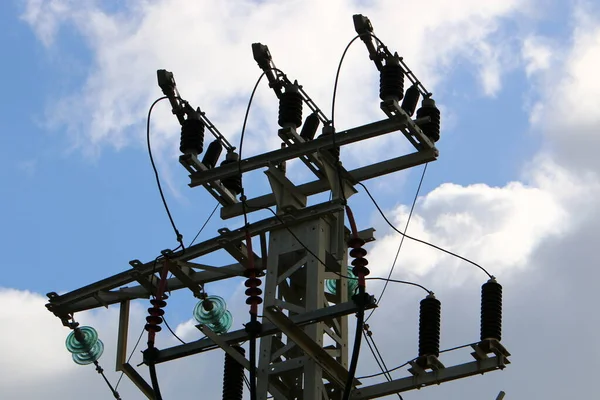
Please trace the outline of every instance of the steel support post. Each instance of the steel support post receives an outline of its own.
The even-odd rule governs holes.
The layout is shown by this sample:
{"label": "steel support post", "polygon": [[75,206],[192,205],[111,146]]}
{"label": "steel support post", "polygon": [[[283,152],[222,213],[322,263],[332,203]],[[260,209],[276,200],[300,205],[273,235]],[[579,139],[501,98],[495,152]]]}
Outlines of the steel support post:
{"label": "steel support post", "polygon": [[[346,249],[339,250],[344,237],[343,225],[343,215],[339,212],[317,217],[290,228],[294,235],[286,229],[278,229],[271,232],[269,240],[269,251],[265,281],[264,308],[277,307],[283,314],[293,319],[295,315],[316,311],[332,304],[340,304],[348,301],[347,282],[341,278],[335,295],[325,297],[325,279],[339,279],[332,271],[344,274],[347,262]],[[331,376],[328,371],[323,371],[322,363],[307,355],[294,339],[280,332],[261,338],[257,375],[258,381],[258,400],[265,400],[269,393],[279,400],[304,400],[341,399],[341,388],[338,383],[329,380],[326,376]],[[348,340],[347,317],[343,315],[327,319],[302,327],[304,340],[311,340],[309,346],[322,348],[342,367],[347,368],[348,361],[347,348]]]}

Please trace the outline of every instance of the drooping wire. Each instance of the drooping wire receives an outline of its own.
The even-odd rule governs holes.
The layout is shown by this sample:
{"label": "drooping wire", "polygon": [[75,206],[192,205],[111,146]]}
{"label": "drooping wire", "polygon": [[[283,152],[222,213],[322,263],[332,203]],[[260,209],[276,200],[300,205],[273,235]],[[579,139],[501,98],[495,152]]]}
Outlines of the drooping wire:
{"label": "drooping wire", "polygon": [[423,240],[405,234],[399,230],[391,223],[374,198],[371,194],[367,187],[363,183],[359,182],[357,183],[362,186],[382,217],[389,226],[395,231],[399,234],[407,238],[412,240],[426,245],[436,249],[457,258],[462,260],[473,265],[481,270],[491,278],[493,277],[487,270],[480,265],[466,258],[455,253],[445,249]]}
{"label": "drooping wire", "polygon": [[[129,363],[134,353],[138,346],[145,331],[145,330],[143,327],[142,330],[139,336],[133,349],[128,357],[126,362]],[[116,391],[123,377],[124,373],[125,372],[121,372],[120,376],[115,386],[115,389]]]}
{"label": "drooping wire", "polygon": [[[364,323],[364,328],[363,333],[366,342],[373,356],[381,370],[384,374],[388,382],[392,381],[391,373],[387,372],[388,368],[372,336],[372,332],[368,329],[368,325]],[[396,393],[399,399],[403,400],[402,396],[398,393]]]}
{"label": "drooping wire", "polygon": [[211,219],[218,208],[220,204],[218,202],[215,207],[210,214],[207,219],[203,224],[193,239],[188,246],[189,247],[191,247],[207,225]]}
{"label": "drooping wire", "polygon": [[[404,363],[398,366],[388,370],[373,374],[357,377],[358,380],[364,379],[368,379],[391,373],[408,365],[419,357],[415,357]],[[443,353],[448,352],[467,347],[472,346],[480,342],[474,342],[467,344],[458,346],[442,350],[438,353]]]}
{"label": "drooping wire", "polygon": [[172,329],[169,325],[166,319],[163,314],[163,321],[165,324],[165,325],[172,335],[180,342],[185,345],[186,344],[188,344],[180,338]]}
{"label": "drooping wire", "polygon": [[150,107],[148,112],[147,119],[147,129],[146,135],[148,152],[151,164],[162,201],[170,222],[174,231],[176,235],[176,239],[185,253],[185,247],[183,243],[183,237],[177,228],[172,216],[164,195],[160,181],[159,174],[155,164],[152,152],[150,140],[150,128],[151,114],[154,107],[157,103],[168,98],[167,96],[163,96],[154,101]]}
{"label": "drooping wire", "polygon": [[[421,176],[409,213],[406,224],[404,228],[404,235],[402,235],[392,266],[388,274],[388,279],[390,279],[392,275],[394,270],[401,250],[403,245],[406,233],[410,223],[419,194],[421,189],[425,174],[427,169],[428,163],[426,163],[423,169]],[[379,297],[377,300],[377,304],[379,304],[385,292],[388,285],[389,281],[386,281]],[[370,319],[373,314],[375,309],[372,309],[369,314],[365,320],[365,323]]]}

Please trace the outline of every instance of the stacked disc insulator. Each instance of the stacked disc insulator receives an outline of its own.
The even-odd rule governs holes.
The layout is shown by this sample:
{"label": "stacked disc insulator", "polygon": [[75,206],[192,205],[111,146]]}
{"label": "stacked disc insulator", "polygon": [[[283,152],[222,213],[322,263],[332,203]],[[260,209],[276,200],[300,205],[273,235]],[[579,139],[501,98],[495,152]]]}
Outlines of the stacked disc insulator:
{"label": "stacked disc insulator", "polygon": [[208,296],[207,298],[198,302],[194,308],[193,315],[197,322],[208,326],[213,331],[220,334],[228,331],[232,324],[233,318],[231,314],[227,309],[225,300],[218,296]]}
{"label": "stacked disc insulator", "polygon": [[98,333],[94,328],[87,326],[83,326],[74,329],[67,337],[65,344],[68,351],[72,354],[72,358],[74,362],[80,365],[85,365],[93,363],[99,359],[103,353],[104,349],[103,342],[98,337]]}
{"label": "stacked disc insulator", "polygon": [[204,122],[198,119],[188,118],[183,122],[181,130],[180,147],[180,151],[184,154],[195,154],[197,155],[202,153],[204,140],[204,131],[205,127]]}
{"label": "stacked disc insulator", "polygon": [[279,101],[279,115],[278,122],[281,127],[290,127],[298,128],[302,123],[302,97],[299,91],[299,87],[297,81],[292,84],[290,84],[285,87],[285,92],[281,94]]}
{"label": "stacked disc insulator", "polygon": [[[347,284],[348,298],[350,299],[354,294],[358,285],[357,278],[352,271],[353,267],[348,265],[346,273],[347,278],[340,278],[343,279],[347,279]],[[337,284],[338,280],[334,279],[327,279],[325,282],[325,286],[329,293],[336,294],[337,290]]]}
{"label": "stacked disc insulator", "polygon": [[437,142],[440,138],[440,125],[441,121],[439,108],[437,108],[433,99],[429,98],[425,98],[422,102],[422,107],[417,110],[417,119],[420,118],[429,117],[431,121],[418,124],[420,128],[427,137],[434,142]]}
{"label": "stacked disc insulator", "polygon": [[381,100],[395,99],[397,101],[402,100],[404,91],[403,86],[404,74],[399,62],[398,54],[397,53],[393,56],[389,56],[386,60],[386,65],[383,66],[380,72],[380,96]]}
{"label": "stacked disc insulator", "polygon": [[[241,193],[242,185],[241,175],[240,174],[228,177],[221,180],[221,182],[225,188],[226,188],[235,195],[239,195]],[[239,162],[239,156],[236,152],[232,151],[227,153],[226,158],[221,164],[221,166],[233,163]]]}
{"label": "stacked disc insulator", "polygon": [[[162,329],[160,325],[163,321],[164,310],[163,309],[167,304],[165,300],[155,298],[150,300],[152,307],[148,308],[148,315],[146,319],[147,324],[145,326],[146,331],[156,333],[161,331]],[[164,294],[162,298],[167,298]]]}

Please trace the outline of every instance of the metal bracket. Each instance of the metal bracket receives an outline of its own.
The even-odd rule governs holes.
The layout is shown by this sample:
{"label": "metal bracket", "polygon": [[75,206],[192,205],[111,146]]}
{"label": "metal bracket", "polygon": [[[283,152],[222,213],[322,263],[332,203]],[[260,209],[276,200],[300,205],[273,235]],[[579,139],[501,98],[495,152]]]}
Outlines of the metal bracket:
{"label": "metal bracket", "polygon": [[[343,388],[348,378],[348,371],[332,357],[320,346],[313,341],[305,332],[295,325],[293,321],[282,313],[278,307],[270,306],[272,307],[266,307],[263,311],[266,317],[282,331],[287,336],[322,368],[325,375],[334,383]],[[360,385],[359,381],[355,379],[353,384]]]}
{"label": "metal bracket", "polygon": [[220,347],[233,358],[241,365],[247,370],[250,370],[250,364],[248,360],[241,354],[224,341],[220,336],[213,331],[206,325],[201,324],[196,326],[197,328],[209,338]]}
{"label": "metal bracket", "polygon": [[277,168],[270,164],[269,167],[265,172],[269,180],[269,182],[276,200],[277,205],[280,210],[293,208],[294,209],[301,209],[306,207],[307,197],[298,191],[297,187]]}

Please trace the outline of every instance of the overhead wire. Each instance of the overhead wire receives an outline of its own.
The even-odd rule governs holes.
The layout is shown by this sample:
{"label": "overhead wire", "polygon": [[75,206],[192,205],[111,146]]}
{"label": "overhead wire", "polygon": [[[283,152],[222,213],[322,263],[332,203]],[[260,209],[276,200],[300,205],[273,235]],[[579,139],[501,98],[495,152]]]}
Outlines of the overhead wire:
{"label": "overhead wire", "polygon": [[[427,169],[428,163],[426,163],[423,169],[416,192],[415,193],[406,223],[404,229],[404,234],[401,238],[395,257],[389,272],[387,278],[390,279],[392,275],[394,270],[401,250],[404,242],[405,236],[411,220],[414,210]],[[377,300],[376,304],[379,304],[381,301],[388,285],[389,281],[386,281],[382,290]],[[365,320],[365,324],[369,320],[376,309],[372,309],[369,314]]]}
{"label": "overhead wire", "polygon": [[152,168],[153,169],[157,185],[162,201],[170,222],[174,231],[176,239],[185,253],[185,247],[183,243],[183,237],[177,228],[167,203],[162,187],[158,171],[156,167],[152,153],[150,138],[150,128],[151,114],[153,109],[156,104],[163,100],[168,99],[168,96],[162,96],[154,101],[150,107],[148,111],[146,129],[147,148]]}
{"label": "overhead wire", "polygon": [[165,325],[172,335],[180,342],[185,345],[186,344],[188,344],[180,338],[172,329],[169,325],[166,319],[163,314],[162,318]]}
{"label": "overhead wire", "polygon": [[[139,336],[133,349],[130,353],[128,357],[126,362],[129,363],[132,357],[140,342],[145,330],[143,327],[142,330]],[[124,372],[122,371],[118,380],[115,386],[115,389],[116,391],[124,375]]]}
{"label": "overhead wire", "polygon": [[471,264],[483,271],[490,278],[494,278],[485,268],[471,260],[457,254],[451,251],[445,249],[423,240],[413,237],[402,232],[395,227],[389,220],[381,208],[368,189],[361,181],[357,183],[364,188],[368,196],[371,200],[386,223],[395,231],[399,234],[407,238],[412,240],[426,245],[436,249]]}
{"label": "overhead wire", "polygon": [[199,230],[196,234],[192,241],[188,245],[188,247],[190,247],[194,244],[196,240],[203,231],[219,207],[220,203],[217,203],[215,207],[212,211]]}
{"label": "overhead wire", "polygon": [[[363,333],[366,342],[371,352],[382,372],[386,372],[384,374],[388,382],[392,381],[391,373],[387,372],[388,368],[372,336],[372,332],[368,329],[368,325],[365,323]],[[403,400],[402,396],[398,393],[396,393],[399,399]]]}

